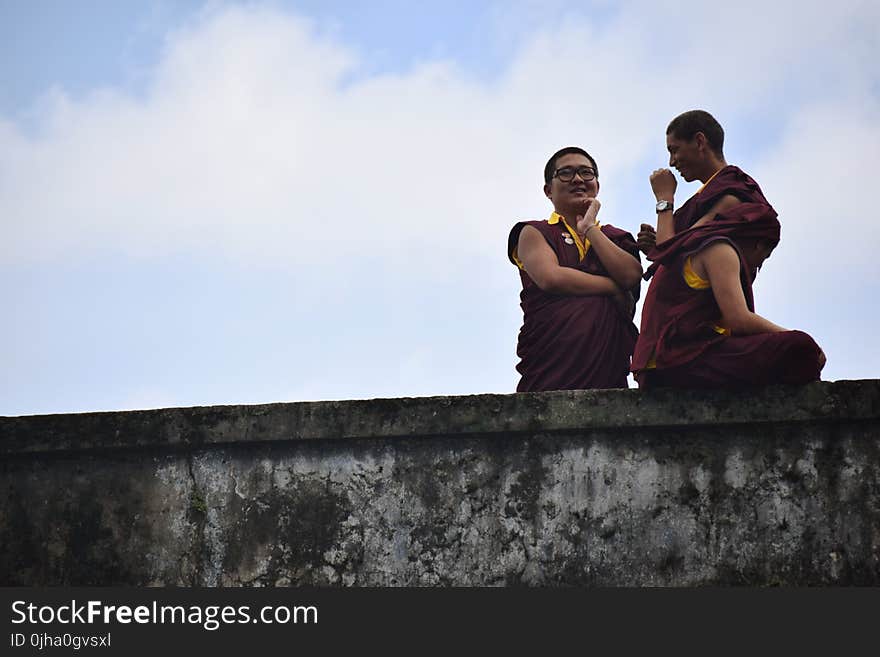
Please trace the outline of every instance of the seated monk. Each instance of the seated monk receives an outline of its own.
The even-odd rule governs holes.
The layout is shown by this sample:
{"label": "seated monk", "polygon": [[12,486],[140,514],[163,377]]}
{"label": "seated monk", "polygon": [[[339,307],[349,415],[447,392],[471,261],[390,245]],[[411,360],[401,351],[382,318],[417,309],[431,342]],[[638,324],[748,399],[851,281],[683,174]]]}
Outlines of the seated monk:
{"label": "seated monk", "polygon": [[[661,243],[686,229],[708,223],[718,214],[729,210],[740,203],[756,202],[769,205],[756,181],[736,166],[727,164],[724,154],[724,129],[712,115],[702,110],[691,110],[674,118],[667,127],[666,138],[670,166],[678,170],[682,178],[688,182],[699,180],[705,184],[679,208],[675,209],[676,180],[670,169],[657,169],[650,175],[650,184],[656,199],[657,229],[648,224],[642,224],[637,238],[640,249],[651,259],[650,253],[655,243]],[[645,276],[646,280],[652,276],[657,267],[651,266]]]}
{"label": "seated monk", "polygon": [[755,313],[752,291],[752,282],[760,266],[779,242],[780,226],[773,209],[763,203],[740,203],[732,212],[718,214],[710,223],[686,230],[661,244],[652,253],[658,266],[645,299],[642,315],[641,330],[633,358],[632,369],[640,388],[669,387],[733,388],[781,383],[800,384],[818,380],[826,356],[808,334],[783,328]]}
{"label": "seated monk", "polygon": [[518,338],[517,351],[520,361],[516,368],[521,375],[516,391],[534,391],[599,388],[625,388],[637,330],[632,320],[642,274],[637,245],[631,233],[597,221],[600,204],[596,197],[599,190],[598,170],[595,160],[580,147],[567,147],[554,154],[545,165],[543,191],[555,209],[548,220],[518,222],[511,230],[508,241],[508,258],[518,267],[523,290],[520,296],[524,319]]}

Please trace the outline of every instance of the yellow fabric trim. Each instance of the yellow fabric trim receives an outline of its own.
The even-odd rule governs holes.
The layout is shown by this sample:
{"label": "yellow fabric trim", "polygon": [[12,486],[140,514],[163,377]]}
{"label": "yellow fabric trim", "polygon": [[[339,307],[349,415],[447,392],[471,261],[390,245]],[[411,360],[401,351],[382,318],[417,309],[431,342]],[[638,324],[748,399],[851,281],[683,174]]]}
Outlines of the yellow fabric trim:
{"label": "yellow fabric trim", "polygon": [[[731,336],[733,334],[729,329],[715,325],[714,324],[713,329],[716,333],[727,336]],[[656,369],[656,358],[653,354],[649,360],[645,367],[642,371]]]}
{"label": "yellow fabric trim", "polygon": [[[587,239],[581,239],[578,235],[576,231],[571,228],[563,216],[553,211],[547,223],[553,225],[562,222],[572,238],[578,250],[580,262],[585,258],[587,252],[591,246],[591,242]],[[524,270],[524,266],[518,255],[517,247],[515,246],[510,255],[520,270]],[[599,226],[599,221],[596,225]]]}
{"label": "yellow fabric trim", "polygon": [[[692,258],[688,257],[685,262],[683,268],[683,276],[687,285],[693,289],[700,290],[711,289],[710,281],[702,278],[695,272],[692,266]],[[714,331],[722,335],[730,336],[733,333],[729,329],[715,325],[713,327]]]}
{"label": "yellow fabric trim", "polygon": [[683,276],[686,283],[691,288],[699,290],[710,289],[711,285],[709,281],[699,276],[694,270],[692,264],[692,258],[688,257],[685,262],[683,268]]}
{"label": "yellow fabric trim", "polygon": [[511,256],[514,261],[519,269],[523,270],[524,266],[522,262],[518,257],[517,247],[515,246],[512,251]]}
{"label": "yellow fabric trim", "polygon": [[[576,231],[571,228],[563,216],[554,211],[548,220],[548,224],[553,225],[557,224],[561,222],[565,227],[575,243],[579,254],[579,261],[583,260],[591,245],[590,241],[586,239],[581,240]],[[518,255],[517,247],[515,246],[511,253],[511,257],[517,265],[519,269],[524,270],[524,266]]]}
{"label": "yellow fabric trim", "polygon": [[[587,238],[582,240],[575,230],[570,226],[562,215],[560,215],[554,211],[548,220],[548,223],[552,225],[560,222],[561,221],[568,231],[574,241],[579,253],[579,261],[582,261],[585,257],[591,245],[590,241]],[[597,226],[599,225],[597,221]]]}
{"label": "yellow fabric trim", "polygon": [[[710,281],[702,278],[694,271],[692,264],[692,258],[688,257],[685,262],[683,268],[683,277],[687,285],[693,289],[700,290],[711,289]],[[722,335],[730,336],[732,332],[728,329],[714,324],[713,330]],[[652,355],[644,369],[656,369],[656,358]]]}
{"label": "yellow fabric trim", "polygon": [[696,195],[700,194],[707,185],[713,180],[724,167],[722,167],[722,169],[720,169],[713,174],[701,187],[696,193],[695,195]]}

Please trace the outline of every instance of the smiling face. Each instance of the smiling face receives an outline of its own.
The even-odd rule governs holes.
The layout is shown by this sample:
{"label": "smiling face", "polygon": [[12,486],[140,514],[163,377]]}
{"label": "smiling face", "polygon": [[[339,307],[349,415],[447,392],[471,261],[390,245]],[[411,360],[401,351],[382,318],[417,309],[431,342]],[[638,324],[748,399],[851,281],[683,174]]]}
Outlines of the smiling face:
{"label": "smiling face", "polygon": [[[586,181],[579,175],[574,175],[570,182],[562,182],[555,174],[544,188],[545,195],[550,199],[556,212],[571,220],[577,215],[583,213],[586,199],[597,196],[599,189],[599,183],[597,178]],[[578,153],[571,153],[559,157],[555,163],[554,173],[564,169],[578,170],[585,167],[594,172],[594,166],[588,158]]]}
{"label": "smiling face", "polygon": [[683,140],[676,137],[672,134],[667,134],[667,147],[669,154],[669,166],[678,170],[683,179],[688,182],[696,180],[705,167],[705,157],[699,141],[700,136],[705,142],[705,138],[700,132],[691,140]]}

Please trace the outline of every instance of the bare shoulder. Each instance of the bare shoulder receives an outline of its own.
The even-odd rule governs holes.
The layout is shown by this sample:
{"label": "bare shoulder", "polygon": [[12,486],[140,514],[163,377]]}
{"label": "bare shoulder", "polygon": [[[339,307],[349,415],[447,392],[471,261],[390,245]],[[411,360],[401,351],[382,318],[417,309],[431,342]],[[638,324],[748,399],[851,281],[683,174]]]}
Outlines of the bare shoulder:
{"label": "bare shoulder", "polygon": [[550,256],[553,252],[545,237],[537,227],[530,225],[525,225],[520,233],[516,247],[520,258],[525,262],[536,256],[546,258]]}
{"label": "bare shoulder", "polygon": [[736,250],[729,242],[722,240],[718,240],[711,243],[701,249],[692,256],[692,266],[697,274],[705,277],[710,270],[720,268],[730,269],[734,268],[739,269],[739,256]]}
{"label": "bare shoulder", "polygon": [[518,241],[520,246],[532,244],[539,242],[543,242],[544,238],[540,231],[534,225],[525,225],[521,230]]}
{"label": "bare shoulder", "polygon": [[724,258],[732,256],[738,260],[738,256],[736,251],[732,244],[725,240],[716,240],[705,246],[697,253],[696,257],[703,258]]}
{"label": "bare shoulder", "polygon": [[720,197],[716,203],[719,204],[730,205],[734,205],[742,203],[742,199],[735,195],[731,193],[726,193]]}

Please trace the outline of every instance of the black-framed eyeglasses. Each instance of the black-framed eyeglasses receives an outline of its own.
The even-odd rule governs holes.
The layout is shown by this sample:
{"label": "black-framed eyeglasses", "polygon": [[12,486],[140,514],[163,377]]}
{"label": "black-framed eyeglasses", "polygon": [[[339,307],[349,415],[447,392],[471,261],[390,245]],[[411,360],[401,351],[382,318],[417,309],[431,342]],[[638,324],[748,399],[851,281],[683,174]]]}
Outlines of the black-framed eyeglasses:
{"label": "black-framed eyeglasses", "polygon": [[589,167],[583,166],[578,168],[570,167],[562,167],[554,172],[553,177],[558,178],[561,182],[568,183],[574,180],[575,175],[577,175],[585,182],[593,181],[596,177],[595,171]]}

